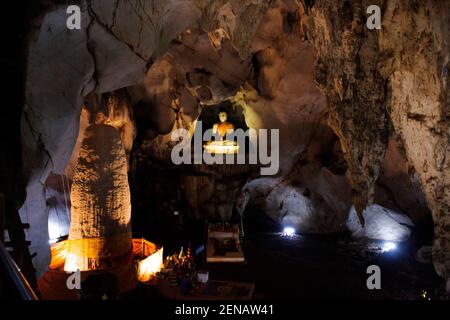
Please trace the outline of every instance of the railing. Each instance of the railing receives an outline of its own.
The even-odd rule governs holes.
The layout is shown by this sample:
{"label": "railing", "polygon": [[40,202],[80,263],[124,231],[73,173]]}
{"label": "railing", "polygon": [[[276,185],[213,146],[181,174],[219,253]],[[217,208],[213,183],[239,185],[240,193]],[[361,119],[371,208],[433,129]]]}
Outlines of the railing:
{"label": "railing", "polygon": [[10,255],[5,248],[3,243],[0,240],[0,272],[2,277],[6,277],[9,281],[11,285],[13,290],[15,290],[19,298],[23,300],[38,300],[38,298],[31,287],[26,279]]}

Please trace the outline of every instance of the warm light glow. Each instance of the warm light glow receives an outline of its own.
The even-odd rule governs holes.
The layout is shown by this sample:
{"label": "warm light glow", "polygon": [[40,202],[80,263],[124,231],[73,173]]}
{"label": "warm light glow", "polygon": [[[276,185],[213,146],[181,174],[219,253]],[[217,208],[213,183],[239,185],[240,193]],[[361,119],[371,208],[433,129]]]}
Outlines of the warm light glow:
{"label": "warm light glow", "polygon": [[291,237],[295,235],[295,229],[292,227],[285,227],[283,231],[283,236],[286,236]]}
{"label": "warm light glow", "polygon": [[239,147],[235,141],[232,141],[227,140],[223,141],[212,141],[209,143],[204,145],[205,150],[209,153],[214,154],[237,154],[239,150]]}
{"label": "warm light glow", "polygon": [[82,271],[86,271],[98,269],[103,269],[103,265],[94,265],[92,261],[99,261],[104,258],[112,258],[111,252],[114,252],[118,256],[130,253],[132,244],[131,233],[124,233],[108,237],[73,239],[67,240],[67,253],[64,271],[69,272],[74,272],[78,270]]}
{"label": "warm light glow", "polygon": [[[74,272],[78,270],[82,271],[81,270],[79,268],[80,263],[78,261],[80,260],[79,256],[73,253],[66,253],[65,262],[63,269],[67,272]],[[90,269],[86,268],[83,268],[82,272],[83,271],[87,271]]]}
{"label": "warm light glow", "polygon": [[65,260],[66,262],[67,252],[67,241],[65,240],[52,244],[51,247],[51,262],[49,268],[51,270],[60,270],[64,268]]}
{"label": "warm light glow", "polygon": [[395,243],[391,242],[386,242],[383,244],[382,251],[384,252],[388,252],[392,250],[394,250],[398,247],[397,246]]}
{"label": "warm light glow", "polygon": [[[73,272],[77,270],[84,271],[88,271],[91,269],[81,269],[84,265],[85,258],[79,254],[90,256],[92,256],[90,250],[93,249],[97,252],[95,248],[99,243],[84,240],[82,241],[76,241],[64,240],[51,245],[51,263],[49,267],[52,270],[64,270],[67,272]],[[142,259],[138,264],[138,279],[141,281],[146,282],[150,280],[154,277],[155,273],[160,271],[163,266],[163,248],[157,249],[156,245],[144,239],[132,239],[132,253],[135,258]],[[76,248],[75,253],[69,252],[69,246],[72,250]],[[117,242],[111,241],[116,245],[117,245]]]}
{"label": "warm light glow", "polygon": [[150,280],[154,277],[157,272],[161,271],[163,264],[163,247],[156,252],[138,263],[138,280],[142,282],[146,282]]}

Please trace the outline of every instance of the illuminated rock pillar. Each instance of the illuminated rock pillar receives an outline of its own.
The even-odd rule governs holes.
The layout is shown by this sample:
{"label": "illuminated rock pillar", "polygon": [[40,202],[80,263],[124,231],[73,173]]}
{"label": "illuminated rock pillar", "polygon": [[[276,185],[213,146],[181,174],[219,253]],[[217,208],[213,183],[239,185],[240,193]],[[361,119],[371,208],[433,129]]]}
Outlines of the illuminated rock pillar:
{"label": "illuminated rock pillar", "polygon": [[67,256],[64,270],[68,271],[104,269],[112,268],[130,261],[132,248],[131,227],[131,210],[130,195],[127,172],[127,158],[119,130],[111,126],[103,124],[90,125],[86,130],[81,144],[78,161],[71,190],[71,223],[67,248]]}

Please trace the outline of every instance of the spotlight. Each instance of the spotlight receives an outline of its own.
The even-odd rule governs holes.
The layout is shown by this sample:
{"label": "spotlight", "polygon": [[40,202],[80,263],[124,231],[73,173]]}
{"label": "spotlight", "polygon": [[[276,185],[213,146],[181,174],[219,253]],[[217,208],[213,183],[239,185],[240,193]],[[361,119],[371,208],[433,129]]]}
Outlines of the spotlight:
{"label": "spotlight", "polygon": [[295,235],[295,229],[292,227],[285,227],[283,231],[283,236],[291,237]]}
{"label": "spotlight", "polygon": [[382,252],[388,252],[392,250],[394,250],[398,247],[397,246],[394,242],[384,242],[383,246],[382,247]]}

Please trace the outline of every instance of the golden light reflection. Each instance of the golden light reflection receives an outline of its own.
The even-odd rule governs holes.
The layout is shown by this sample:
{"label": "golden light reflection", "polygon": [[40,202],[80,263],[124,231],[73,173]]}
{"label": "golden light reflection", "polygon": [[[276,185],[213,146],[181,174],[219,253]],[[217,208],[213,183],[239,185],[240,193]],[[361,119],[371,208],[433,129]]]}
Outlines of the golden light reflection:
{"label": "golden light reflection", "polygon": [[[99,243],[95,243],[92,240],[88,241],[78,241],[72,242],[69,240],[65,240],[51,245],[51,262],[49,268],[51,270],[63,270],[67,272],[72,272],[80,268],[80,259],[84,261],[88,257],[97,252],[96,247]],[[159,248],[154,244],[144,239],[132,239],[132,254],[134,257],[137,264],[137,279],[142,282],[147,282],[151,280],[155,277],[156,273],[161,271],[163,267],[163,247]],[[69,246],[73,250],[75,244],[77,244],[77,254],[70,253]],[[89,268],[82,268],[84,269],[79,271],[89,271]],[[115,244],[118,242],[111,241]]]}
{"label": "golden light reflection", "polygon": [[225,140],[223,141],[211,141],[204,145],[205,150],[209,153],[212,154],[237,154],[239,150],[239,147],[236,141]]}
{"label": "golden light reflection", "polygon": [[142,282],[147,282],[154,278],[157,272],[161,271],[163,267],[163,248],[160,249],[145,259],[138,263],[138,280]]}

